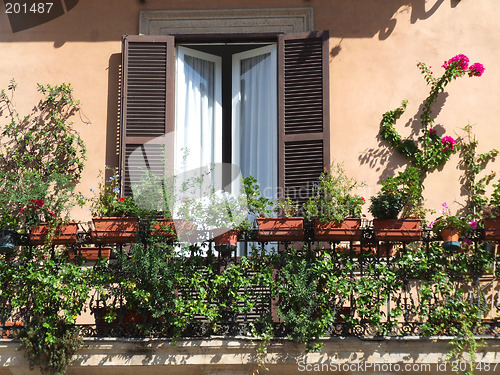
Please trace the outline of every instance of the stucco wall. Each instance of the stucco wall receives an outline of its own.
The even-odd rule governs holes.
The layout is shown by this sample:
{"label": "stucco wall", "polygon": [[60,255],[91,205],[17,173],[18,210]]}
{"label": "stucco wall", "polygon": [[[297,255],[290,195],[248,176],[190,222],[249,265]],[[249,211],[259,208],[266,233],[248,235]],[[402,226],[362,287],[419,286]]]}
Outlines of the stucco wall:
{"label": "stucco wall", "polygon": [[[496,47],[500,42],[497,16],[500,12],[500,3],[495,0],[387,0],[382,2],[370,0],[255,0],[251,2],[240,0],[216,0],[209,2],[190,0],[148,0],[143,4],[134,0],[82,0],[67,14],[42,25],[13,34],[2,2],[0,6],[0,87],[5,88],[13,77],[19,84],[16,96],[17,107],[23,112],[28,111],[37,100],[36,83],[52,83],[69,82],[75,87],[75,94],[82,102],[82,116],[75,118],[76,125],[88,147],[88,160],[81,189],[86,194],[89,186],[96,186],[97,172],[107,164],[115,164],[118,71],[122,34],[138,34],[139,10],[312,7],[314,12],[314,29],[330,29],[330,57],[332,149],[332,158],[344,162],[350,175],[368,183],[363,195],[367,197],[377,192],[379,178],[392,172],[400,163],[400,159],[391,156],[376,138],[382,113],[398,106],[402,99],[409,99],[408,110],[399,123],[402,132],[409,132],[409,121],[418,116],[419,107],[429,91],[415,64],[420,60],[432,66],[435,73],[440,75],[443,61],[459,53],[467,54],[473,62],[478,61],[485,65],[486,71],[482,78],[463,78],[449,85],[435,124],[443,125],[449,135],[457,136],[464,125],[473,124],[479,143],[479,152],[498,146],[500,131],[496,123],[500,110],[497,104],[500,52]],[[428,178],[425,191],[429,207],[438,209],[444,200],[454,208],[452,201],[461,201],[458,179],[460,171],[451,163]],[[89,219],[88,211],[76,213],[77,219]],[[498,164],[490,164],[489,169],[498,168]]]}

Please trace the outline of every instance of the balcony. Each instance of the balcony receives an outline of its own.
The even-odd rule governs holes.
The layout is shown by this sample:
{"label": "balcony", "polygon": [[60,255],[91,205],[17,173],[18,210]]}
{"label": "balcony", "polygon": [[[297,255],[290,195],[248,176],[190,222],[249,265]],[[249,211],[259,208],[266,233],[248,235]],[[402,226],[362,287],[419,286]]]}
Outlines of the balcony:
{"label": "balcony", "polygon": [[[224,345],[231,350],[255,350],[254,342],[264,342],[270,351],[291,350],[286,345],[302,344],[296,354],[305,351],[313,353],[323,347],[354,345],[352,340],[369,340],[373,345],[382,342],[397,349],[398,342],[430,345],[429,337],[441,343],[441,351],[460,357],[462,353],[454,350],[462,347],[473,355],[477,338],[487,339],[489,356],[499,329],[499,293],[496,278],[498,262],[496,242],[485,242],[483,230],[478,229],[466,234],[472,243],[457,250],[445,250],[431,231],[423,229],[418,240],[390,242],[377,240],[371,222],[363,221],[358,237],[339,242],[315,241],[311,225],[306,223],[303,242],[258,242],[257,228],[239,235],[237,250],[214,244],[212,232],[197,231],[192,243],[173,242],[172,238],[150,235],[148,222],[141,221],[135,242],[109,243],[95,238],[92,225],[80,224],[76,240],[69,246],[50,245],[50,257],[37,258],[38,245],[30,244],[28,238],[16,253],[1,256],[3,271],[0,313],[1,321],[0,334],[3,339],[26,337],[25,329],[41,319],[51,319],[50,314],[65,318],[54,323],[74,326],[87,345],[78,355],[92,348],[101,354],[103,342],[130,348],[137,345],[157,348],[163,354],[181,349],[161,349],[161,343],[178,343],[182,348],[200,345],[216,356]],[[220,348],[211,347],[213,340],[220,340]],[[5,351],[18,341],[7,341]],[[65,299],[75,302],[71,307],[65,306]],[[81,289],[70,283],[81,283]],[[272,363],[277,359],[265,356]],[[254,363],[259,354],[254,351]],[[40,306],[47,301],[50,306]]]}

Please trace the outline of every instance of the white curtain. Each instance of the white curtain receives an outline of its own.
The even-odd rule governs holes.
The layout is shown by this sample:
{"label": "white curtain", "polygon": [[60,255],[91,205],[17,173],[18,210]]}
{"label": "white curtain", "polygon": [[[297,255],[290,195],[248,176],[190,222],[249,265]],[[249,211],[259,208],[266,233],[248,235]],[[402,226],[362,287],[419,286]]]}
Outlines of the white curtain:
{"label": "white curtain", "polygon": [[214,163],[221,162],[222,157],[221,140],[222,135],[221,110],[221,58],[217,56],[179,46],[177,61],[176,121],[175,138],[175,174],[191,171],[203,167],[209,166]]}
{"label": "white curtain", "polygon": [[243,176],[252,176],[257,179],[263,194],[268,198],[275,199],[277,192],[277,110],[276,45],[272,45],[233,55],[233,150],[232,154],[234,163],[240,166]]}

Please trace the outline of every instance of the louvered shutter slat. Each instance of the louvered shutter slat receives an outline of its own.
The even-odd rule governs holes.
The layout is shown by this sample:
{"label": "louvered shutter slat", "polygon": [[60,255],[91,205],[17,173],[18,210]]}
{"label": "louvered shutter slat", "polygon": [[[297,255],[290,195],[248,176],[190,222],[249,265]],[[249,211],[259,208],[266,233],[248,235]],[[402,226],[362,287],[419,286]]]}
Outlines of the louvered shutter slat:
{"label": "louvered shutter slat", "polygon": [[[125,36],[123,40],[122,63],[122,107],[120,137],[120,170],[122,178],[122,190],[127,195],[131,194],[131,183],[139,180],[145,163],[149,171],[159,176],[165,175],[165,153],[168,152],[165,135],[174,128],[173,86],[174,82],[174,38],[170,36]],[[128,160],[135,150],[141,150],[145,156],[145,160]],[[149,142],[155,143],[145,145]]]}
{"label": "louvered shutter slat", "polygon": [[279,37],[279,86],[280,90],[279,147],[280,160],[279,171],[279,183],[282,197],[289,197],[303,204],[311,194],[313,185],[324,170],[325,165],[329,163],[329,133],[328,90],[328,32],[294,35],[286,34]]}

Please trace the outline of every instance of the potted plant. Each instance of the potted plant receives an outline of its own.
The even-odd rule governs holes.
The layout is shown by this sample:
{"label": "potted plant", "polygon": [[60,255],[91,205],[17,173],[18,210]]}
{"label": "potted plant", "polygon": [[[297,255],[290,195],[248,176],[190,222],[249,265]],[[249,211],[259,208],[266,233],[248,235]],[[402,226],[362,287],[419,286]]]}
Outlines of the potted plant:
{"label": "potted plant", "polygon": [[441,211],[442,215],[429,224],[434,233],[441,236],[443,240],[443,248],[450,250],[457,250],[461,248],[460,239],[467,230],[475,229],[477,224],[473,221],[468,221],[465,217],[457,215],[452,215],[447,203],[443,203]]}
{"label": "potted plant", "polygon": [[278,217],[260,217],[256,219],[258,227],[258,239],[261,242],[276,241],[298,241],[303,240],[305,234],[304,225],[304,217],[297,217],[298,208],[298,204],[290,199],[288,196],[287,198],[277,200],[274,204],[274,211]]}
{"label": "potted plant", "polygon": [[87,261],[94,261],[100,258],[110,259],[111,254],[111,247],[101,246],[90,246],[86,245],[86,246],[77,247],[73,252],[73,250],[67,253],[68,257],[72,260],[79,257],[83,258]]}
{"label": "potted plant", "polygon": [[345,172],[341,164],[336,164],[320,176],[319,182],[314,189],[314,194],[304,205],[304,209],[305,217],[314,222],[314,239],[328,241],[350,241],[361,238],[361,207],[365,202],[364,198],[351,193],[353,190],[363,185],[346,176]]}
{"label": "potted plant", "polygon": [[[197,241],[197,228],[192,222],[193,216],[191,206],[192,199],[184,196],[187,190],[192,187],[194,182],[189,179],[181,184],[176,184],[176,178],[157,175],[150,171],[145,170],[140,180],[132,185],[132,191],[135,204],[140,212],[141,218],[147,220],[149,235],[153,237],[158,238],[169,243],[178,242],[187,242],[191,243]],[[182,185],[181,189],[178,185]]]}
{"label": "potted plant", "polygon": [[117,175],[113,175],[106,181],[100,181],[97,194],[91,200],[91,208],[93,227],[91,234],[92,238],[95,243],[129,243],[135,241],[138,232],[139,220],[138,216],[139,210],[133,198],[121,196],[119,186],[119,180]]}
{"label": "potted plant", "polygon": [[495,241],[500,240],[500,182],[493,185],[494,189],[488,206],[484,207],[482,213],[482,220],[484,228],[484,236],[485,240],[491,240]]}
{"label": "potted plant", "polygon": [[76,223],[72,223],[66,222],[57,217],[56,213],[47,207],[46,202],[42,199],[30,199],[27,205],[20,210],[24,218],[24,224],[26,229],[29,233],[29,243],[32,245],[41,245],[45,244],[58,245],[69,245],[77,243],[78,228]]}
{"label": "potted plant", "polygon": [[250,224],[247,218],[248,214],[243,195],[234,196],[223,192],[216,193],[212,192],[205,207],[204,214],[204,225],[211,229],[216,250],[220,251],[223,254],[227,254],[236,249],[239,234],[249,228]]}
{"label": "potted plant", "polygon": [[371,205],[368,209],[374,218],[373,223],[375,240],[410,242],[421,239],[421,217],[424,213],[421,202],[422,185],[420,176],[416,168],[412,167],[408,167],[404,172],[400,172],[396,177],[388,177],[382,183],[382,189],[377,195],[371,198]]}
{"label": "potted plant", "polygon": [[244,178],[244,186],[247,202],[247,206],[250,216],[254,216],[258,226],[257,235],[257,239],[262,242],[273,241],[298,241],[303,240],[305,234],[304,225],[304,217],[296,217],[298,210],[298,204],[294,202],[288,197],[284,199],[272,200],[262,196],[257,180],[252,176]]}
{"label": "potted plant", "polygon": [[209,194],[201,199],[185,199],[179,213],[190,222],[194,222],[198,228],[202,229],[208,234],[208,238],[212,240],[215,245],[215,249],[225,255],[229,254],[237,249],[237,243],[239,234],[249,229],[251,224],[248,218],[248,212],[246,198],[245,194],[231,194],[225,191],[220,190],[216,191],[212,188]]}

